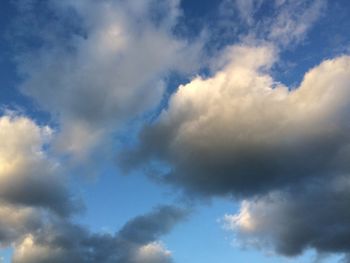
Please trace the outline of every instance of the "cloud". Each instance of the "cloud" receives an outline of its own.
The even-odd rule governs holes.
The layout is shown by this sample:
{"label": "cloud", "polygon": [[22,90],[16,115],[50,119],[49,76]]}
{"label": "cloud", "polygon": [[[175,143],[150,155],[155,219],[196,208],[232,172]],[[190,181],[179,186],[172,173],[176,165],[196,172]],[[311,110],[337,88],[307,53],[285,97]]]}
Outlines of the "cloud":
{"label": "cloud", "polygon": [[171,262],[171,253],[157,240],[163,235],[169,232],[174,225],[184,218],[186,212],[178,208],[170,206],[160,206],[150,213],[135,218],[129,221],[116,235],[92,233],[80,226],[65,221],[55,220],[45,226],[35,233],[24,236],[22,241],[16,245],[13,260],[14,263],[66,262],[78,262],[90,263],[88,262],[141,263],[153,262],[156,263],[167,263]]}
{"label": "cloud", "polygon": [[34,231],[41,227],[41,213],[36,209],[28,207],[20,207],[7,204],[2,202],[0,205],[0,243],[1,247],[9,246],[15,241],[19,239],[29,231]]}
{"label": "cloud", "polygon": [[328,177],[334,174],[350,172],[347,163],[350,140],[349,136],[348,117],[349,106],[350,57],[344,56],[325,61],[305,74],[304,78],[299,87],[293,90],[275,81],[268,73],[268,69],[273,63],[275,56],[272,47],[258,47],[234,46],[225,54],[230,63],[208,79],[197,77],[187,84],[180,86],[170,99],[168,108],[163,110],[159,117],[154,123],[145,126],[141,133],[139,146],[122,156],[120,163],[129,170],[137,166],[149,165],[154,161],[163,163],[170,171],[159,179],[175,185],[185,190],[189,195],[212,196],[234,195],[239,196],[251,196],[296,183],[310,177]]}
{"label": "cloud", "polygon": [[[102,142],[107,135],[119,128],[124,123],[140,114],[153,108],[160,102],[165,88],[164,77],[171,71],[187,72],[197,67],[196,62],[199,48],[198,44],[190,44],[174,35],[171,30],[180,14],[178,7],[179,1],[174,0],[158,1],[66,1],[49,1],[45,4],[34,1],[23,12],[23,17],[29,17],[24,24],[37,25],[38,28],[28,29],[23,35],[32,41],[37,40],[41,45],[37,48],[25,46],[17,57],[18,69],[25,79],[21,88],[23,93],[34,99],[43,109],[51,113],[60,122],[60,132],[56,141],[57,149],[69,153],[78,158],[83,157]],[[45,10],[51,14],[46,17]],[[52,19],[52,13],[58,18]],[[186,58],[187,64],[181,63]],[[48,21],[40,21],[44,17]],[[41,16],[36,15],[39,11]]]}
{"label": "cloud", "polygon": [[269,23],[268,39],[275,42],[279,43],[284,46],[301,42],[305,38],[306,34],[319,18],[326,7],[327,1],[323,0],[306,1],[302,0],[296,1],[283,1],[285,2],[277,1],[275,2],[277,13],[278,15],[266,23]]}
{"label": "cloud", "polygon": [[247,1],[241,0],[235,0],[237,1],[233,1],[237,9],[241,19],[246,23],[251,26],[254,22],[254,15],[256,11],[260,8],[263,2],[262,0],[245,0]]}
{"label": "cloud", "polygon": [[159,208],[152,213],[150,213],[144,216],[140,216],[134,219],[129,221],[122,229],[119,233],[121,237],[126,239],[135,243],[148,243],[156,239],[156,237],[163,233],[167,233],[173,226],[176,222],[185,217],[186,213],[184,210],[172,207],[173,206],[164,206]]}
{"label": "cloud", "polygon": [[[324,12],[327,6],[327,0],[278,0],[274,1],[254,0],[223,0],[220,6],[220,19],[218,23],[218,32],[225,32],[224,36],[229,36],[228,39],[233,38],[236,42],[238,38],[242,42],[248,44],[266,42],[272,43],[281,49],[301,43],[305,39],[307,34],[310,30],[317,22]],[[219,35],[219,40],[223,37]]]}
{"label": "cloud", "polygon": [[34,207],[39,207],[51,210],[63,216],[66,216],[77,210],[79,206],[71,197],[69,193],[63,177],[59,174],[60,170],[59,164],[49,157],[44,150],[46,144],[51,140],[52,130],[46,126],[39,126],[30,119],[12,114],[0,116],[0,201],[14,205]]}
{"label": "cloud", "polygon": [[72,195],[68,190],[65,177],[60,174],[60,165],[49,153],[48,149],[54,133],[48,126],[40,126],[30,119],[8,112],[0,118],[0,247],[14,246],[13,263],[68,262],[104,262],[143,263],[148,262],[167,263],[171,262],[171,252],[166,249],[158,239],[170,231],[174,225],[186,217],[188,211],[172,206],[162,206],[155,208],[152,212],[135,218],[126,223],[122,229],[115,234],[91,233],[88,229],[73,222],[70,215],[79,211],[80,207],[76,201],[72,199]]}
{"label": "cloud", "polygon": [[237,214],[225,216],[224,221],[227,228],[233,230],[235,234],[237,242],[246,246],[250,246],[257,247],[261,249],[272,249],[276,252],[288,256],[294,256],[299,254],[308,249],[314,249],[320,253],[348,253],[350,249],[349,228],[350,230],[350,216],[348,205],[350,198],[349,184],[350,182],[348,176],[339,176],[329,180],[314,180],[283,191],[275,191],[259,198],[243,201],[240,210]]}
{"label": "cloud", "polygon": [[160,243],[154,242],[140,248],[138,252],[136,257],[136,261],[142,263],[160,263],[171,262],[171,252],[164,248],[164,246]]}

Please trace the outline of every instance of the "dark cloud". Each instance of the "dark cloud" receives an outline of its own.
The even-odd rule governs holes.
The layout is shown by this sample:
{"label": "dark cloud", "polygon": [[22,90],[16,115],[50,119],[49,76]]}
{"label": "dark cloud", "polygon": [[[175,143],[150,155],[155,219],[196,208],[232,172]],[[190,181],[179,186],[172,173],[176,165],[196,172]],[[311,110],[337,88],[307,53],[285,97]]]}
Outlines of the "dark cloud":
{"label": "dark cloud", "polygon": [[74,200],[69,192],[68,187],[62,175],[62,168],[54,158],[50,158],[44,149],[45,145],[49,142],[53,131],[48,127],[38,125],[30,119],[22,116],[10,115],[5,115],[0,117],[0,200],[2,203],[23,206],[44,208],[53,211],[61,216],[68,216],[82,208],[78,201]]}
{"label": "dark cloud", "polygon": [[297,183],[309,177],[327,177],[336,174],[349,172],[348,160],[350,139],[349,134],[348,118],[349,104],[348,96],[350,92],[349,85],[350,59],[346,56],[324,62],[306,74],[303,81],[297,89],[290,91],[284,86],[275,82],[262,68],[273,64],[273,51],[270,47],[260,48],[237,46],[227,52],[226,57],[231,58],[229,64],[211,78],[203,79],[199,77],[180,87],[170,100],[168,109],[164,110],[153,124],[145,126],[141,133],[139,146],[127,153],[123,153],[120,164],[128,169],[150,165],[155,161],[163,163],[170,171],[159,179],[178,186],[190,194],[205,196],[222,196],[226,195],[247,196],[266,193],[271,190]]}
{"label": "dark cloud", "polygon": [[79,200],[74,200],[68,190],[66,183],[56,175],[49,174],[45,170],[43,175],[38,170],[38,174],[28,170],[17,176],[14,176],[8,179],[5,183],[0,186],[0,199],[5,200],[9,203],[30,206],[43,207],[51,210],[62,216],[68,216],[71,214],[81,210],[83,206]]}
{"label": "dark cloud", "polygon": [[0,246],[4,247],[9,246],[15,241],[21,238],[29,232],[35,231],[41,227],[41,217],[42,215],[39,210],[28,207],[10,205],[6,203],[0,202]]}
{"label": "dark cloud", "polygon": [[166,263],[171,262],[170,254],[158,241],[161,236],[169,232],[174,225],[184,218],[186,212],[178,208],[170,206],[163,206],[157,208],[150,213],[135,218],[130,221],[116,234],[99,234],[91,233],[83,227],[71,223],[66,220],[54,219],[48,224],[45,225],[35,232],[24,238],[22,242],[17,245],[14,255],[13,263],[39,263],[50,262],[59,263],[63,262],[92,263],[98,262],[129,263],[149,263],[153,262]]}
{"label": "dark cloud", "polygon": [[128,240],[137,244],[140,243],[147,243],[157,239],[157,237],[165,233],[169,232],[172,228],[177,222],[185,217],[187,213],[183,209],[175,208],[171,206],[164,206],[157,209],[153,212],[144,216],[140,216],[134,219],[129,221],[122,229],[119,233],[120,237],[124,238]]}
{"label": "dark cloud", "polygon": [[346,253],[350,251],[350,212],[348,208],[350,201],[350,182],[348,176],[340,176],[330,180],[312,180],[286,190],[273,192],[261,197],[255,199],[244,201],[238,214],[230,216],[226,216],[226,222],[228,227],[235,231],[237,235],[237,240],[245,245],[261,248],[273,248],[277,253],[289,256],[293,256],[298,255],[308,249],[314,249],[321,253]]}

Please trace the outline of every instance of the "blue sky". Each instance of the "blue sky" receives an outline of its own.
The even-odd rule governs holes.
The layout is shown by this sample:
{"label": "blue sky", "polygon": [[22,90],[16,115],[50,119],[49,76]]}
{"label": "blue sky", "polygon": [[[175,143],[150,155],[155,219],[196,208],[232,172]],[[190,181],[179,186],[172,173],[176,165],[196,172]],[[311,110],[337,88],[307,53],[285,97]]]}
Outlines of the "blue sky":
{"label": "blue sky", "polygon": [[0,10],[0,262],[26,263],[63,262],[165,263],[298,262],[350,262],[350,215],[348,211],[350,196],[350,136],[350,83],[350,3],[345,0],[217,0],[213,1],[177,0],[61,0],[12,0],[1,2]]}

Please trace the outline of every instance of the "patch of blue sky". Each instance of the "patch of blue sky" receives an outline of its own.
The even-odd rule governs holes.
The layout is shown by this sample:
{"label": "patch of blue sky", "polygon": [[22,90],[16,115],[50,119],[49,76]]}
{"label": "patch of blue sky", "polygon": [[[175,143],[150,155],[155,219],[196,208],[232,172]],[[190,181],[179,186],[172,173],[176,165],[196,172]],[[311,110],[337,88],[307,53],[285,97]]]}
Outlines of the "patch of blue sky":
{"label": "patch of blue sky", "polygon": [[11,262],[11,258],[13,253],[13,249],[11,248],[3,248],[1,249],[0,250],[0,263],[9,263]]}

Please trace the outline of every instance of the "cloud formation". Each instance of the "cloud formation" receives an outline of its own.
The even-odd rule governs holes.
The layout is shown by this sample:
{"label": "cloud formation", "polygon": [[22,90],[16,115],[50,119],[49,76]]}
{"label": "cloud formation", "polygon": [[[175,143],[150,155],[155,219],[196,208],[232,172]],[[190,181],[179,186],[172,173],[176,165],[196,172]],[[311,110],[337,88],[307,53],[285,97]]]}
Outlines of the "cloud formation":
{"label": "cloud formation", "polygon": [[25,117],[10,115],[5,115],[0,117],[0,201],[14,205],[39,207],[49,209],[60,215],[66,216],[78,209],[78,205],[73,201],[65,184],[64,178],[59,174],[60,170],[59,164],[49,157],[44,150],[45,145],[51,140],[52,130],[46,126],[39,126],[31,120]]}
{"label": "cloud formation", "polygon": [[84,263],[88,262],[159,263],[171,263],[171,252],[167,250],[159,240],[161,236],[169,232],[173,226],[186,217],[188,211],[172,206],[162,206],[155,208],[152,212],[135,218],[126,223],[122,229],[115,234],[92,233],[84,227],[72,222],[70,215],[79,211],[80,207],[73,199],[66,185],[66,179],[59,174],[60,164],[50,157],[47,151],[47,145],[52,139],[53,132],[48,126],[39,126],[29,118],[9,113],[0,117],[0,246],[14,246],[13,263],[73,262]]}
{"label": "cloud formation", "polygon": [[298,255],[310,248],[322,253],[348,253],[350,249],[349,228],[350,230],[350,215],[348,207],[350,198],[349,184],[349,180],[348,176],[340,176],[330,180],[314,180],[283,191],[275,191],[261,197],[255,199],[243,201],[239,213],[232,215],[226,215],[224,221],[227,228],[235,232],[237,242],[246,246],[256,247],[262,249],[272,249],[277,253],[289,256],[293,256]]}
{"label": "cloud formation", "polygon": [[34,231],[40,228],[41,224],[41,213],[36,209],[31,207],[15,206],[1,201],[0,206],[0,243],[1,247],[6,247],[11,246],[13,242],[20,239],[30,231]]}
{"label": "cloud formation", "polygon": [[[349,197],[349,166],[350,142],[349,109],[350,57],[345,55],[326,60],[306,73],[300,85],[295,88],[288,87],[273,79],[271,71],[281,49],[303,41],[307,32],[322,14],[326,4],[326,0],[278,0],[274,1],[252,0],[222,1],[222,7],[231,7],[239,27],[236,38],[246,44],[228,46],[220,57],[206,63],[217,71],[208,77],[197,76],[188,83],[179,87],[171,96],[167,106],[153,123],[144,126],[137,147],[124,153],[120,163],[127,170],[154,165],[164,171],[157,179],[182,189],[187,195],[199,197],[234,196],[244,200],[238,213],[224,216],[227,227],[233,230],[242,244],[262,248],[271,247],[278,253],[289,256],[297,255],[310,248],[320,252],[346,253],[350,251],[349,229],[350,215],[347,211]],[[187,215],[186,211],[170,206],[160,207],[149,213],[130,220],[115,234],[93,233],[71,220],[71,215],[79,211],[79,206],[68,190],[59,162],[47,152],[48,143],[54,149],[84,161],[87,156],[100,145],[128,121],[149,111],[159,104],[166,87],[165,76],[174,71],[187,74],[197,68],[201,47],[199,43],[191,44],[173,33],[181,14],[179,0],[148,0],[142,1],[94,0],[32,1],[23,0],[18,2],[24,24],[34,26],[19,37],[29,37],[29,47],[23,49],[17,56],[18,70],[24,79],[20,90],[53,116],[58,125],[57,137],[49,127],[39,125],[25,117],[11,115],[0,117],[0,246],[14,245],[13,263],[69,262],[172,263],[171,252],[158,240]],[[262,13],[261,9],[268,7],[271,12]]]}
{"label": "cloud formation", "polygon": [[130,221],[116,234],[107,234],[91,233],[83,227],[64,221],[55,220],[50,223],[43,226],[40,230],[35,233],[24,236],[22,240],[15,248],[13,263],[42,263],[47,262],[58,263],[63,262],[92,263],[104,262],[109,263],[171,263],[171,252],[165,249],[164,247],[158,240],[161,236],[169,232],[173,226],[185,217],[186,213],[184,210],[170,206],[160,206],[150,213],[135,218]]}
{"label": "cloud formation", "polygon": [[[191,44],[173,35],[172,29],[180,13],[177,0],[157,1],[108,1],[76,1],[66,0],[64,1],[48,1],[44,3],[37,1],[20,5],[24,17],[29,17],[24,23],[38,26],[34,30],[30,28],[24,33],[24,38],[30,36],[30,41],[37,41],[42,44],[36,51],[32,48],[27,52],[20,52],[17,58],[18,69],[25,79],[21,89],[23,93],[34,99],[43,109],[51,113],[60,123],[60,132],[56,142],[57,148],[78,157],[83,156],[103,141],[103,137],[113,131],[132,118],[158,105],[162,97],[165,83],[162,79],[171,71],[187,72],[196,68],[196,58],[199,50],[197,44]],[[36,21],[47,14],[55,15],[56,19],[49,18],[44,22]],[[186,58],[187,64],[181,63]]]}
{"label": "cloud formation", "polygon": [[258,0],[225,0],[221,2],[220,9],[221,14],[219,22],[219,32],[223,30],[228,37],[233,34],[235,38],[245,43],[258,43],[266,41],[272,43],[282,49],[301,43],[306,38],[307,34],[323,14],[327,4],[327,0],[278,0],[274,1]]}
{"label": "cloud formation", "polygon": [[233,46],[226,54],[230,62],[212,77],[205,79],[198,77],[187,84],[179,87],[170,100],[168,109],[163,110],[156,122],[146,126],[140,136],[140,145],[122,158],[122,164],[131,167],[148,163],[153,160],[161,161],[169,167],[170,172],[160,179],[179,186],[191,194],[196,193],[203,196],[225,195],[248,196],[259,194],[295,183],[308,177],[326,177],[334,174],[350,172],[347,162],[349,154],[349,136],[348,117],[349,105],[350,57],[344,56],[325,61],[307,73],[298,88],[291,90],[274,80],[267,72],[275,57],[272,47],[259,47]]}

